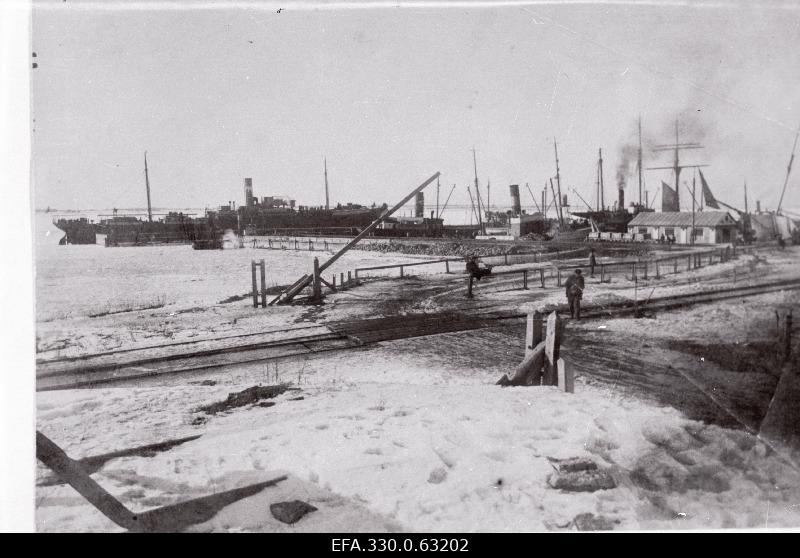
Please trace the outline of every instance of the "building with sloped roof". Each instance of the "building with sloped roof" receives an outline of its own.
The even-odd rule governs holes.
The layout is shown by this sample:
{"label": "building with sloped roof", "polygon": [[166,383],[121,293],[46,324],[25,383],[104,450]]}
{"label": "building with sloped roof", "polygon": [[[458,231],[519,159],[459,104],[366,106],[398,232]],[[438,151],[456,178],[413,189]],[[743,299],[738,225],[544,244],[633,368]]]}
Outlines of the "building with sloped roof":
{"label": "building with sloped roof", "polygon": [[692,240],[692,230],[694,226],[694,242],[698,244],[729,243],[736,239],[737,222],[728,212],[718,211],[700,211],[693,214],[689,212],[640,212],[628,224],[628,233],[643,235],[645,239],[666,239],[673,237],[678,244],[690,244]]}

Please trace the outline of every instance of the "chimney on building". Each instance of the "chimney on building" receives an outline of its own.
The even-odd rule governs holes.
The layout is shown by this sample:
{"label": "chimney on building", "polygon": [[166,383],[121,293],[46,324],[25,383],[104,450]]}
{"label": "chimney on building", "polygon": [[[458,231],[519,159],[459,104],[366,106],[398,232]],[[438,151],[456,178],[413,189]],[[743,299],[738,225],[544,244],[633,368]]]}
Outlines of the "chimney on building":
{"label": "chimney on building", "polygon": [[515,217],[521,215],[521,205],[519,189],[519,185],[513,184],[509,186],[510,194],[512,201],[512,213]]}
{"label": "chimney on building", "polygon": [[244,181],[245,194],[245,198],[246,206],[250,207],[254,205],[253,191],[252,182],[252,178],[245,178]]}
{"label": "chimney on building", "polygon": [[420,192],[416,194],[415,213],[415,217],[422,218],[424,217],[424,192]]}

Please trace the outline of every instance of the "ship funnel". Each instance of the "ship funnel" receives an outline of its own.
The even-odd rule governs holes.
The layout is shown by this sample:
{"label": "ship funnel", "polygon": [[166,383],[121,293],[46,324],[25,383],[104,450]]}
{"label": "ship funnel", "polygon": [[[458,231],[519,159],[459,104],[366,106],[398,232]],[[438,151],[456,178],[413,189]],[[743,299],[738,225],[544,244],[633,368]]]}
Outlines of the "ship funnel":
{"label": "ship funnel", "polygon": [[618,190],[618,205],[620,209],[624,209],[625,207],[625,195],[624,184],[625,183],[621,184]]}
{"label": "ship funnel", "polygon": [[415,205],[415,217],[420,218],[424,218],[424,192],[420,192],[416,194]]}
{"label": "ship funnel", "polygon": [[253,191],[252,182],[252,178],[245,178],[244,180],[245,196],[246,206],[250,207],[254,205]]}
{"label": "ship funnel", "polygon": [[521,213],[521,206],[519,189],[519,185],[513,184],[509,186],[510,194],[512,201],[512,214],[518,217]]}

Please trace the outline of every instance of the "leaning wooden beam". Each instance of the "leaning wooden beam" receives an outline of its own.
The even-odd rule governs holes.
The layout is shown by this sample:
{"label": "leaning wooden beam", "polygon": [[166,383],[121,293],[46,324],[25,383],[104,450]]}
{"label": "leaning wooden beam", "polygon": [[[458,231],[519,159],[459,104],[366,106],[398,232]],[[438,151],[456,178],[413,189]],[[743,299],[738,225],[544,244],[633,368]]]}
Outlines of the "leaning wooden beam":
{"label": "leaning wooden beam", "polygon": [[[398,210],[416,195],[440,176],[440,172],[437,172],[405,197],[392,208],[383,214],[369,225],[328,260],[319,267],[319,273],[323,272],[361,240],[374,230],[379,224]],[[291,291],[287,291],[284,301],[289,301],[303,289],[308,286],[313,277],[308,276],[298,281],[298,288]]]}
{"label": "leaning wooden beam", "polygon": [[544,362],[545,342],[541,342],[528,353],[524,359],[515,369],[510,379],[506,374],[496,384],[504,386],[508,385],[521,386],[538,385],[538,378],[541,376],[542,366]]}
{"label": "leaning wooden beam", "polygon": [[52,470],[102,513],[116,524],[131,531],[148,532],[176,532],[209,520],[224,507],[232,503],[255,494],[267,487],[272,486],[287,479],[285,475],[263,482],[238,488],[135,514],[129,510],[91,478],[78,461],[73,460],[59,447],[42,433],[36,431],[36,457]]}
{"label": "leaning wooden beam", "polygon": [[97,509],[112,521],[121,527],[131,530],[138,529],[137,517],[90,477],[77,462],[68,457],[66,453],[42,433],[37,430],[36,435],[36,457],[56,473],[63,480],[71,486]]}

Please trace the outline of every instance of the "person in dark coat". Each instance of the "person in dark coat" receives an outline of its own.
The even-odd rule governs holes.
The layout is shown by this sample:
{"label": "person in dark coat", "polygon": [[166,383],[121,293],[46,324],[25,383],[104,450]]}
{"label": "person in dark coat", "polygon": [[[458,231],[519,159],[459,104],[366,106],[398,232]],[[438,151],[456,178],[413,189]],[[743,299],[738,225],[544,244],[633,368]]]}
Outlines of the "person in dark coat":
{"label": "person in dark coat", "polygon": [[475,280],[480,280],[483,276],[491,274],[491,266],[487,266],[483,268],[480,267],[478,263],[478,256],[471,256],[468,260],[466,266],[466,270],[472,275]]}
{"label": "person in dark coat", "polygon": [[594,278],[594,269],[596,265],[595,249],[591,247],[590,252],[589,260],[590,270],[590,277]]}
{"label": "person in dark coat", "polygon": [[581,300],[584,288],[584,278],[581,269],[576,269],[574,273],[568,277],[565,283],[566,294],[570,309],[570,313],[572,318],[580,319],[580,300]]}

